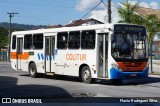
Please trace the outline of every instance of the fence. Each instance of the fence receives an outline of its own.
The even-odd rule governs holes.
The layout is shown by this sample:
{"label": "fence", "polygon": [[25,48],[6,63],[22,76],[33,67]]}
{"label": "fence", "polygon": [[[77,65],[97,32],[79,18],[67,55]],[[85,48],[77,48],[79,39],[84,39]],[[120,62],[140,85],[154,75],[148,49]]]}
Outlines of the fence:
{"label": "fence", "polygon": [[0,50],[0,62],[7,62],[7,50]]}

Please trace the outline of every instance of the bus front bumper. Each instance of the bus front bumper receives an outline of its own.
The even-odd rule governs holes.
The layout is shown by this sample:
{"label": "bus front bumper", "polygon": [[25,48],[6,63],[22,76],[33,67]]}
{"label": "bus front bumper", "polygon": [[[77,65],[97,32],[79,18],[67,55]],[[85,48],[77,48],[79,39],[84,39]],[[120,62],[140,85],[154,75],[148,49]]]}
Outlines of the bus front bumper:
{"label": "bus front bumper", "polygon": [[148,68],[145,69],[139,72],[124,72],[118,69],[112,68],[110,70],[110,79],[125,79],[138,78],[147,78],[148,76]]}

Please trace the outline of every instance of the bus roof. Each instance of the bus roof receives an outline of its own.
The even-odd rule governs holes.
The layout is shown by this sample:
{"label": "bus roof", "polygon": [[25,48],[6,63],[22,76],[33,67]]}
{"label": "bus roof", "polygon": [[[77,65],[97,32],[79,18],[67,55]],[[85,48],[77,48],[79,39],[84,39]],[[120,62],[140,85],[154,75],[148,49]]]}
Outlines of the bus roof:
{"label": "bus roof", "polygon": [[[54,28],[44,29],[31,30],[23,31],[17,31],[12,33],[12,35],[17,35],[26,34],[41,33],[52,33],[63,32],[70,31],[87,30],[97,29],[108,28],[106,26],[106,24],[100,24],[98,25],[81,26],[69,27]],[[112,25],[107,25],[107,26],[111,26]]]}
{"label": "bus roof", "polygon": [[12,35],[21,35],[28,34],[43,33],[54,33],[61,32],[76,31],[87,30],[91,30],[96,29],[96,30],[100,29],[98,30],[103,29],[109,29],[109,28],[113,29],[114,25],[132,25],[130,24],[126,24],[122,23],[124,24],[120,23],[115,23],[117,24],[100,24],[94,25],[82,26],[68,27],[55,28],[43,29],[32,30],[22,31],[18,31],[12,32]]}

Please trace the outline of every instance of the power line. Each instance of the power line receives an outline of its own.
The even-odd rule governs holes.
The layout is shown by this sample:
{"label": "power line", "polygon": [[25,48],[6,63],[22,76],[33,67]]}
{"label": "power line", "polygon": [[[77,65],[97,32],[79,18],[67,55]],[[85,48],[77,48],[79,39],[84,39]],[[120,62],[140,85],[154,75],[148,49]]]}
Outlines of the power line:
{"label": "power line", "polygon": [[99,0],[101,1],[93,8],[80,19],[82,19],[92,12],[92,11],[98,7],[101,3],[106,7],[108,8],[109,7],[105,4],[103,0]]}
{"label": "power line", "polygon": [[105,1],[101,0],[101,3],[105,4],[103,5],[106,6],[108,9],[108,6],[103,2]]}
{"label": "power line", "polygon": [[92,12],[92,11],[98,7],[102,2],[101,0],[97,5],[93,8],[80,19],[82,19]]}

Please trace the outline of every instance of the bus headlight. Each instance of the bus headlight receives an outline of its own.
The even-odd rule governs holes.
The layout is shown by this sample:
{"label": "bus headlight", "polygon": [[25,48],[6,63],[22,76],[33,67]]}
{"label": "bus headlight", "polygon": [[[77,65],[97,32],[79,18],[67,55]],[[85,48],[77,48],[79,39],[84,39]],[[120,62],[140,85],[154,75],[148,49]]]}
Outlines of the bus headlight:
{"label": "bus headlight", "polygon": [[112,64],[112,68],[119,69],[120,69],[119,65],[118,65],[114,63]]}

